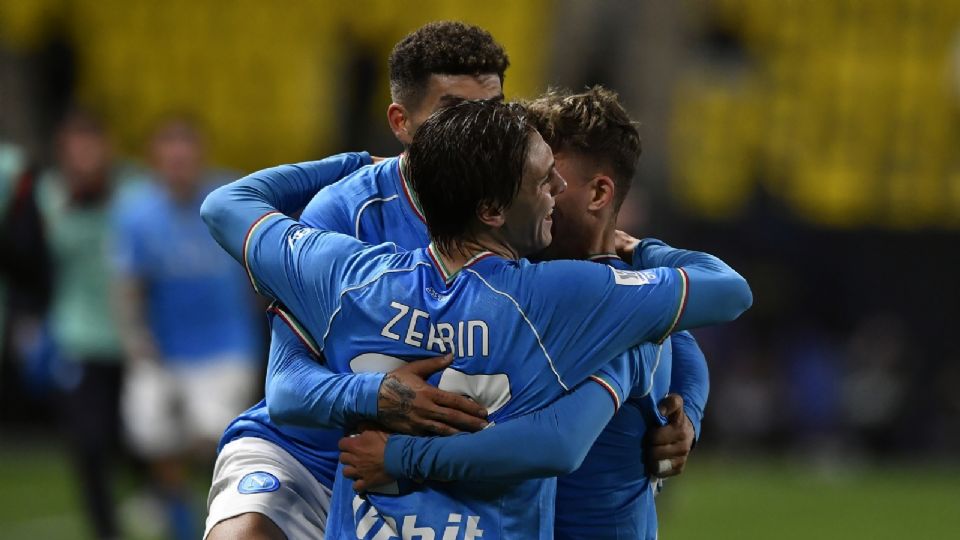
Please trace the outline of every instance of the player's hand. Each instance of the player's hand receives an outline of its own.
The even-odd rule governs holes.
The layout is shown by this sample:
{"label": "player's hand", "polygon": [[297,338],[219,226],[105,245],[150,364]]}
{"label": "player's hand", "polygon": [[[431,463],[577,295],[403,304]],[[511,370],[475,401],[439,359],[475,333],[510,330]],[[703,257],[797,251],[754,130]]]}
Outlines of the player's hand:
{"label": "player's hand", "polygon": [[640,240],[621,230],[616,230],[614,239],[616,254],[620,258],[628,263],[631,263],[633,259],[635,249],[640,242]]}
{"label": "player's hand", "polygon": [[387,374],[382,383],[379,392],[377,421],[387,429],[395,432],[414,435],[449,435],[464,431],[478,431],[487,425],[485,408],[466,397],[441,390],[426,383],[429,376],[448,367],[453,362],[452,354],[440,357],[413,361]]}
{"label": "player's hand", "polygon": [[378,430],[366,430],[356,435],[343,438],[339,441],[340,461],[344,466],[343,471],[344,476],[354,481],[353,489],[359,493],[396,481],[386,471],[384,463],[385,450],[388,434]]}
{"label": "player's hand", "polygon": [[668,418],[668,424],[664,426],[658,426],[648,431],[645,442],[646,466],[652,475],[662,478],[678,475],[682,473],[693,445],[695,435],[693,426],[683,409],[683,398],[677,394],[668,394],[659,404],[660,413]]}
{"label": "player's hand", "polygon": [[370,157],[371,157],[372,164],[376,164],[388,159],[384,157],[380,157],[371,155]]}

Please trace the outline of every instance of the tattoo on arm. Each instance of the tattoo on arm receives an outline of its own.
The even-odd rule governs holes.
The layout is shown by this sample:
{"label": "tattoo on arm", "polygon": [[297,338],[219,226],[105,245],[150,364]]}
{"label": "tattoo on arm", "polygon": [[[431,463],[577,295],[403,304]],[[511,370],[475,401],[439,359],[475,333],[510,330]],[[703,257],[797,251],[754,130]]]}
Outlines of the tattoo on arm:
{"label": "tattoo on arm", "polygon": [[379,396],[378,407],[378,417],[382,420],[387,421],[401,419],[406,419],[412,408],[412,404],[416,396],[416,392],[393,375],[387,375],[382,383]]}

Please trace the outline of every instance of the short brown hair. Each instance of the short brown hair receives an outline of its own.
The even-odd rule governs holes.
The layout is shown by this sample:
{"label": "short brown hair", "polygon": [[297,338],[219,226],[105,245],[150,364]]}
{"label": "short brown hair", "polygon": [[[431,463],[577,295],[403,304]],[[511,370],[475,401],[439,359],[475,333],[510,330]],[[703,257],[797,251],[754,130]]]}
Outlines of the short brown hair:
{"label": "short brown hair", "polygon": [[505,209],[513,203],[519,191],[534,127],[528,123],[523,107],[515,103],[503,103],[496,100],[467,100],[435,112],[416,130],[409,152],[411,182],[421,204],[431,239],[442,252],[449,254],[459,248],[483,204]]}
{"label": "short brown hair", "polygon": [[614,210],[619,210],[629,190],[641,152],[641,142],[637,128],[620,102],[616,92],[597,85],[575,94],[567,90],[554,89],[526,104],[528,117],[554,152],[574,151],[596,159],[605,165],[611,167],[616,187],[614,201]]}

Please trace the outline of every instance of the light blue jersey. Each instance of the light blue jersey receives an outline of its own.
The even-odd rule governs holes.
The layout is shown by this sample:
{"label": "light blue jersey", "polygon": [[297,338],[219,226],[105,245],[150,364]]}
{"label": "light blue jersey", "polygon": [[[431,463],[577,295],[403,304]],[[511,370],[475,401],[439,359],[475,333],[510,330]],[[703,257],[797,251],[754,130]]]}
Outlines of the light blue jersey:
{"label": "light blue jersey", "polygon": [[[317,340],[333,372],[388,371],[406,359],[430,357],[453,350],[455,362],[434,382],[444,389],[468,395],[487,408],[494,423],[514,418],[545,406],[582,381],[622,351],[643,341],[659,341],[671,331],[685,297],[686,280],[681,270],[663,268],[641,272],[621,271],[587,262],[565,261],[534,265],[482,254],[455,276],[447,275],[430,249],[399,253],[391,243],[371,248],[349,237],[302,227],[276,214],[263,219],[264,234],[246,250],[251,272],[262,292],[283,302]],[[371,494],[363,501],[353,494],[351,481],[336,482],[328,529],[330,537],[376,536],[384,526],[398,535],[426,527],[439,535],[462,515],[459,525],[466,535],[487,531],[483,538],[550,537],[553,523],[553,481],[531,480],[514,484],[423,484],[401,497]]]}
{"label": "light blue jersey", "polygon": [[[392,158],[371,167],[365,167],[347,179],[326,188],[317,195],[302,214],[301,220],[315,227],[360,235],[361,239],[371,242],[378,242],[387,238],[395,239],[401,246],[410,248],[423,245],[426,241],[426,229],[415,199],[401,173],[400,159]],[[308,429],[276,425],[267,413],[266,403],[262,402],[239,417],[226,432],[221,444],[242,436],[255,436],[267,439],[283,447],[305,465],[326,486],[332,485],[338,452],[335,443],[342,435],[342,430]],[[326,185],[369,161],[367,154],[348,154],[304,165],[304,169],[327,177],[319,181]],[[591,484],[594,493],[612,489],[611,483],[619,484],[615,478],[607,475],[597,479],[611,482]],[[365,380],[366,394],[375,396],[379,378]],[[624,393],[623,388],[630,389],[630,381],[613,382],[614,377],[603,377],[602,371],[596,379],[605,378]],[[371,403],[358,403],[355,408],[367,410],[368,416],[376,415],[376,400]],[[669,381],[669,361],[659,368],[656,379]],[[623,408],[617,416],[626,425],[635,405]],[[282,341],[276,335],[271,350],[271,360],[283,349]],[[641,473],[635,477],[646,486],[646,475]],[[656,359],[656,355],[647,353],[648,366]],[[656,415],[655,399],[648,407]],[[628,428],[642,431],[644,424],[640,424]],[[633,461],[640,460],[638,444]],[[346,401],[357,395],[344,392]],[[336,165],[325,169],[321,165],[326,162]],[[572,501],[578,497],[577,491],[572,491]],[[660,350],[657,346],[650,345],[651,350]],[[598,450],[596,456],[600,457],[604,451]]]}
{"label": "light blue jersey", "polygon": [[300,220],[308,226],[347,234],[371,244],[391,242],[406,250],[425,248],[429,242],[426,224],[411,187],[402,171],[403,156],[384,160],[324,189],[314,197],[301,214]]}
{"label": "light blue jersey", "polygon": [[[245,265],[256,290],[283,303],[325,353],[328,368],[339,373],[387,369],[399,362],[453,351],[455,362],[435,381],[440,387],[468,395],[489,409],[491,421],[502,422],[541,409],[587,378],[623,351],[643,342],[663,340],[676,327],[698,326],[730,320],[749,305],[749,289],[739,276],[720,261],[707,255],[660,248],[664,262],[674,261],[684,268],[654,268],[641,271],[619,270],[589,262],[566,261],[532,264],[481,253],[454,276],[444,269],[430,248],[401,253],[393,243],[371,247],[345,235],[309,228],[279,213],[293,210],[317,184],[303,166],[284,166],[259,172],[214,192],[206,201],[201,213],[219,244]],[[386,537],[430,531],[433,537],[460,531],[466,537],[501,538],[553,537],[553,480],[532,480],[511,484],[425,482],[403,496],[369,494],[366,500],[353,497],[351,482],[337,480],[328,529],[330,537]],[[688,273],[698,285],[698,295],[688,296]]]}
{"label": "light blue jersey", "polygon": [[[346,176],[352,178],[322,190],[301,215],[301,219],[316,227],[349,234],[355,231],[356,218],[369,208],[368,217],[387,206],[367,204],[370,199],[385,198],[379,190],[385,189],[395,195],[399,185],[391,191],[389,182],[378,182],[378,171],[396,170],[395,182],[399,182],[399,168],[383,168],[384,162],[375,167],[369,167],[371,160],[367,153],[347,153],[304,165],[305,169],[315,174],[318,185],[329,185]],[[229,442],[242,437],[255,437],[267,440],[281,447],[305,466],[318,481],[328,488],[333,489],[339,454],[337,443],[344,435],[342,427],[327,428],[311,426],[281,425],[271,418],[266,398],[239,415],[226,429],[219,443],[218,451]],[[298,339],[311,339],[294,321],[273,307],[269,311],[273,333],[270,345],[271,370],[275,369],[274,360],[283,356]],[[376,395],[381,381],[379,377],[365,377],[359,380],[344,381],[352,385],[348,388],[339,388],[337,394],[328,398],[346,407],[359,395]],[[354,408],[367,411],[371,416],[376,414],[376,401],[361,403]],[[312,342],[308,342],[308,350],[313,351],[315,357],[302,360],[310,363],[322,361],[321,355]],[[272,380],[267,379],[268,397]],[[283,323],[273,322],[278,317]]]}
{"label": "light blue jersey", "polygon": [[113,267],[119,273],[143,281],[147,321],[160,353],[167,362],[191,363],[227,355],[254,362],[258,348],[256,317],[242,270],[212,242],[197,212],[205,196],[227,178],[217,176],[201,186],[192,201],[178,204],[163,186],[154,181],[132,187],[117,201],[114,218]]}
{"label": "light blue jersey", "polygon": [[[624,406],[620,407],[594,443],[579,469],[572,473],[558,478],[555,537],[560,540],[591,539],[618,539],[623,538],[653,540],[657,535],[657,523],[654,496],[655,483],[651,483],[644,461],[644,436],[649,428],[667,423],[657,409],[658,402],[669,392],[672,370],[672,338],[668,338],[662,344],[645,343],[626,354],[640,354],[644,363],[653,367],[649,372],[652,376],[633,385]],[[622,269],[630,269],[629,265],[616,257],[597,261]]]}
{"label": "light blue jersey", "polygon": [[[401,157],[390,158],[373,165],[368,153],[348,153],[304,165],[324,187],[301,212],[300,221],[311,227],[351,235],[370,244],[393,242],[407,250],[426,247],[428,240],[426,226],[411,190],[401,171]],[[252,436],[267,440],[279,446],[296,458],[326,487],[333,489],[339,454],[337,443],[344,435],[342,427],[297,426],[279,423],[270,416],[267,400],[262,400],[233,420],[220,440],[220,448],[236,438]],[[295,334],[307,335],[296,328],[296,321],[275,311],[270,318],[280,317],[291,329],[279,328],[275,322],[270,351],[271,363],[290,347],[290,341],[298,339]],[[336,395],[329,398],[348,403],[361,395],[372,396],[377,393],[381,378],[370,376],[361,381],[342,381],[351,388],[336,387]],[[369,418],[376,416],[376,400],[368,400],[356,406]],[[320,352],[315,350],[314,358],[303,360],[307,362],[322,362]],[[268,396],[271,381],[267,380]]]}

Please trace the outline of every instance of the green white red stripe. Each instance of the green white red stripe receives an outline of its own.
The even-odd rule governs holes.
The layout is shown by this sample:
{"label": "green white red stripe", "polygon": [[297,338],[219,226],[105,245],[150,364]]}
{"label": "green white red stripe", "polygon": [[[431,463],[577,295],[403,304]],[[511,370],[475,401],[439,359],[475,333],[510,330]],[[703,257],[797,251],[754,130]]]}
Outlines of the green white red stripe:
{"label": "green white red stripe", "polygon": [[619,410],[621,404],[621,400],[613,385],[600,376],[598,375],[591,375],[588,379],[597,383],[607,390],[614,402],[615,411]]}
{"label": "green white red stripe", "polygon": [[681,296],[677,312],[669,328],[662,338],[656,343],[662,343],[675,329],[684,311],[687,302],[689,285],[689,280],[687,275],[682,268],[676,268],[681,278]]}
{"label": "green white red stripe", "polygon": [[285,322],[304,344],[315,356],[320,357],[321,353],[320,348],[307,332],[292,315],[287,312],[280,303],[274,302],[269,306],[267,311],[275,314]]}
{"label": "green white red stripe", "polygon": [[274,216],[282,216],[284,215],[277,211],[271,211],[258,218],[249,228],[245,236],[242,249],[243,257],[243,264],[254,291],[260,294],[262,294],[257,285],[249,266],[248,257],[249,243],[255,231],[270,218]]}
{"label": "green white red stripe", "polygon": [[[443,262],[442,258],[432,242],[427,248],[427,252],[433,263],[444,279],[445,283],[449,284],[459,274],[460,270],[451,272]],[[484,258],[495,255],[492,251],[481,251],[466,261],[461,269],[466,268],[474,264]]]}

